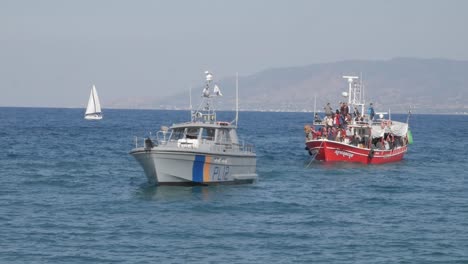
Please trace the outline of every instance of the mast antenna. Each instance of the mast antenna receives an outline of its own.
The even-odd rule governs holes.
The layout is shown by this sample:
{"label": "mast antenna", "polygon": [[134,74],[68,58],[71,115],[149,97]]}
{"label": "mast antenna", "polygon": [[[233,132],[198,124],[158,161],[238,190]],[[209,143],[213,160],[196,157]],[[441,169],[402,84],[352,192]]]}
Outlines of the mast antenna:
{"label": "mast antenna", "polygon": [[343,78],[348,80],[349,87],[348,98],[348,104],[350,105],[355,103],[356,99],[355,97],[355,93],[353,91],[353,84],[354,80],[360,78],[357,76],[343,76]]}
{"label": "mast antenna", "polygon": [[316,95],[314,95],[314,114],[313,119],[314,117],[313,121],[314,119],[313,123],[315,123],[316,109]]}
{"label": "mast antenna", "polygon": [[192,96],[191,89],[192,91],[192,87],[190,84],[189,89],[189,94],[190,102],[189,106],[190,110],[191,118],[193,117],[193,113],[192,100]]}

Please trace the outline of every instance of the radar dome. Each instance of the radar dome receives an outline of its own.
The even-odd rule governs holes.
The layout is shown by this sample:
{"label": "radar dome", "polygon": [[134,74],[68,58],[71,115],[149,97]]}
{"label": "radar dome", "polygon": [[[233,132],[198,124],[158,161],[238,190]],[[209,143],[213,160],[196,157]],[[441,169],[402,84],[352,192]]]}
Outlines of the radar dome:
{"label": "radar dome", "polygon": [[205,71],[206,79],[208,81],[212,81],[213,79],[213,74],[211,72],[207,71]]}

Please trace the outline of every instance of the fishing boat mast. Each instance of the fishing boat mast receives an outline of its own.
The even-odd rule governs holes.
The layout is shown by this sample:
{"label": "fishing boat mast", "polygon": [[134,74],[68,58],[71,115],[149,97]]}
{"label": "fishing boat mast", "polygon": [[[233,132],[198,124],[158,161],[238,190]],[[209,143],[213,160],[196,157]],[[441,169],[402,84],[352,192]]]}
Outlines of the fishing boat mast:
{"label": "fishing boat mast", "polygon": [[364,114],[364,110],[365,102],[363,96],[363,87],[362,82],[359,82],[356,80],[361,79],[357,76],[343,76],[343,78],[348,80],[348,93],[344,92],[342,94],[343,96],[348,98],[348,105],[351,106],[356,107],[360,107],[361,109],[361,114],[363,115]]}

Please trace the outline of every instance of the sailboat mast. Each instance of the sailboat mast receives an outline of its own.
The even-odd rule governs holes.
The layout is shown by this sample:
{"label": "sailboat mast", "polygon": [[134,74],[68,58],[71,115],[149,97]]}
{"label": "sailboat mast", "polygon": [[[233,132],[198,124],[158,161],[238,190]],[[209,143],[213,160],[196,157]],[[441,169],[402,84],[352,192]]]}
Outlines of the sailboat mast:
{"label": "sailboat mast", "polygon": [[238,94],[238,74],[236,71],[236,128],[238,125],[238,113],[239,109]]}
{"label": "sailboat mast", "polygon": [[93,89],[92,93],[93,97],[94,108],[94,112],[96,112],[97,106],[96,106],[95,91],[95,86],[93,83]]}

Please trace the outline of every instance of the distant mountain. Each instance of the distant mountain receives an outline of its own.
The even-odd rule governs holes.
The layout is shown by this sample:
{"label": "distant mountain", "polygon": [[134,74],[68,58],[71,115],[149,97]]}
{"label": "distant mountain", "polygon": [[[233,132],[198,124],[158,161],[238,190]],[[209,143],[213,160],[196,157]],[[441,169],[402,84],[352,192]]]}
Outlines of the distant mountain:
{"label": "distant mountain", "polygon": [[[314,95],[317,99],[317,109],[321,110],[328,101],[337,108],[339,101],[345,100],[340,95],[342,91],[347,91],[347,81],[341,76],[350,75],[362,76],[365,87],[366,101],[373,102],[378,111],[406,112],[411,105],[417,113],[445,113],[468,112],[468,61],[463,61],[439,59],[395,58],[396,59],[371,61],[367,60],[353,60],[330,63],[323,63],[304,66],[269,69],[252,75],[239,77],[240,110],[278,111],[312,111],[314,107]],[[229,77],[218,81],[224,95],[219,104],[219,109],[235,109],[235,77]],[[188,93],[172,96],[160,101],[142,102],[142,105],[150,105],[154,108],[188,108]],[[193,89],[193,98],[198,99],[201,93],[202,88]]]}

